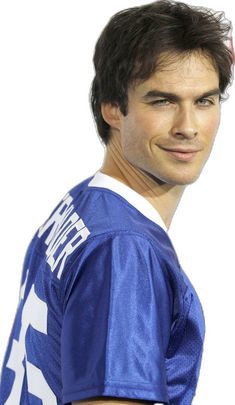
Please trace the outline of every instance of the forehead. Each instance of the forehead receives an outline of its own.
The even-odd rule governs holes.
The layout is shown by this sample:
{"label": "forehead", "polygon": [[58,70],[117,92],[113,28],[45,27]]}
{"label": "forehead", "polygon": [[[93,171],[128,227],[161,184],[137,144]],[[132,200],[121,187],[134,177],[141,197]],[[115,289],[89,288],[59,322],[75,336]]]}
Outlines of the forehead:
{"label": "forehead", "polygon": [[219,87],[219,74],[217,70],[214,66],[211,59],[201,53],[195,53],[183,58],[179,56],[173,60],[163,61],[163,65],[160,64],[153,75],[145,81],[136,85],[133,89],[137,94],[153,89],[157,86],[158,89],[171,92],[190,93],[196,94],[197,93],[201,93],[209,88]]}

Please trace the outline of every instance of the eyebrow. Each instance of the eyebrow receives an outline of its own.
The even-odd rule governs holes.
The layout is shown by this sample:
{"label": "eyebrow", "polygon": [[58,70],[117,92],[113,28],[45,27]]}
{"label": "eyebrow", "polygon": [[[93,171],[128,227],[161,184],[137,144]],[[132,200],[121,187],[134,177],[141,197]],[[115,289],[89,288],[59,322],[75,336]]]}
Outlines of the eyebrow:
{"label": "eyebrow", "polygon": [[[165,92],[155,89],[153,90],[151,90],[145,94],[142,98],[143,100],[147,100],[158,97],[164,97],[177,102],[182,100],[182,98],[176,94],[175,93]],[[210,90],[196,97],[195,100],[198,100],[206,97],[211,96],[221,95],[221,92],[219,88],[215,88],[215,89]]]}

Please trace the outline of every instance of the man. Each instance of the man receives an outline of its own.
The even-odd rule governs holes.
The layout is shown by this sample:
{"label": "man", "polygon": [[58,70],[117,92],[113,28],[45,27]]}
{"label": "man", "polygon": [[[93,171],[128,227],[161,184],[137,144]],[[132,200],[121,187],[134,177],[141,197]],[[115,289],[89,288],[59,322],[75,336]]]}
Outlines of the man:
{"label": "man", "polygon": [[99,134],[106,147],[105,159],[99,171],[70,190],[35,234],[26,253],[22,277],[19,304],[2,368],[0,395],[0,404],[73,404],[93,402],[104,403],[156,403],[176,405],[190,405],[195,395],[202,357],[205,328],[202,308],[197,294],[180,264],[167,232],[178,204],[186,187],[198,178],[210,154],[220,120],[220,102],[232,78],[233,53],[228,44],[231,25],[214,12],[171,1],[159,1],[151,4],[122,11],[112,18],[102,33],[97,43],[94,56],[95,74],[91,95],[91,103]]}

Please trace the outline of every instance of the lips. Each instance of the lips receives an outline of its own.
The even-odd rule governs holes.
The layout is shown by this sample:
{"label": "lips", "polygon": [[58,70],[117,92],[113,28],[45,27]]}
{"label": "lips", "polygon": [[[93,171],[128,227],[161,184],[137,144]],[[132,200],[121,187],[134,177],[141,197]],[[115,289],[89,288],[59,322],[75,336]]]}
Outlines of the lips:
{"label": "lips", "polygon": [[195,157],[199,151],[198,149],[190,149],[176,148],[172,149],[160,148],[162,149],[171,157],[179,161],[192,161]]}
{"label": "lips", "polygon": [[175,148],[173,149],[161,148],[167,151],[173,152],[186,153],[194,153],[200,151],[197,149],[189,149]]}

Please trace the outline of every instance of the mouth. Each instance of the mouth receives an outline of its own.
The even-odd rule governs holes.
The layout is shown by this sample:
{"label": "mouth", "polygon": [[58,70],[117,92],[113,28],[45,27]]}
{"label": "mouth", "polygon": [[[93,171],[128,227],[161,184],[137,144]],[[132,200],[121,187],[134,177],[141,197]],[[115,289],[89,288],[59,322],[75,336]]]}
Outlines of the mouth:
{"label": "mouth", "polygon": [[180,148],[170,149],[160,148],[163,150],[170,156],[176,159],[176,160],[185,161],[192,161],[200,150],[190,149],[184,149]]}

